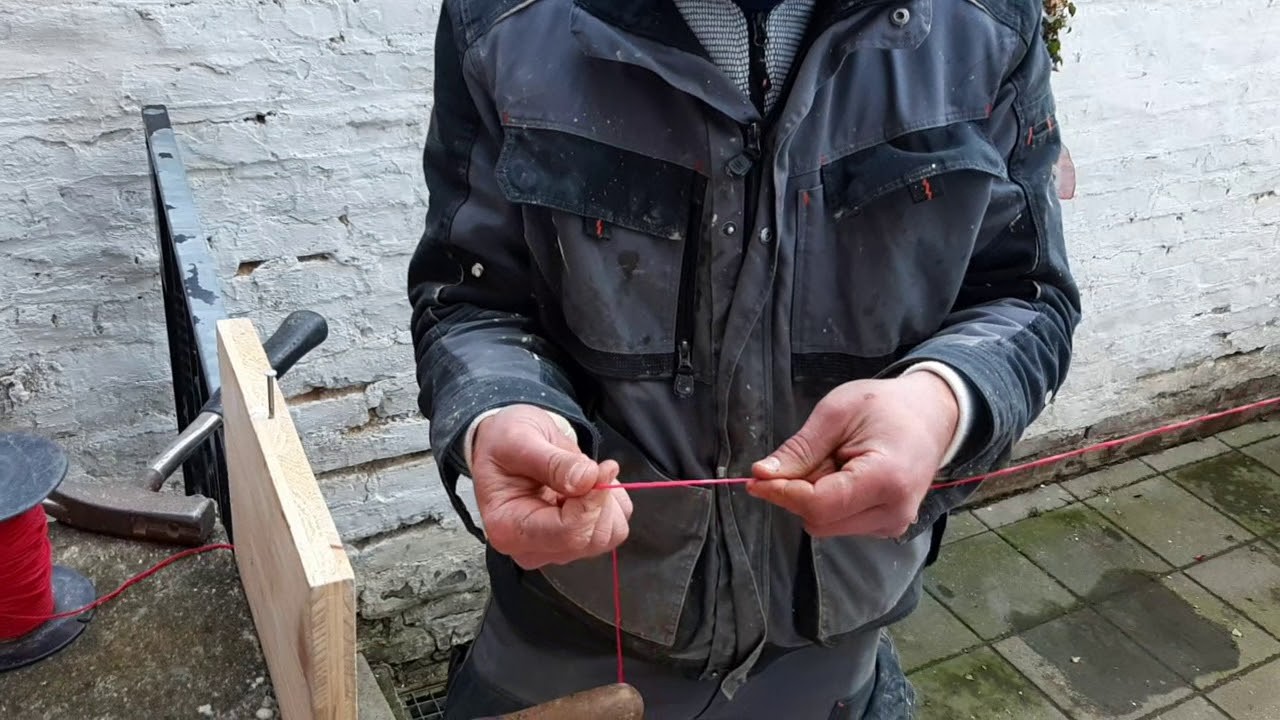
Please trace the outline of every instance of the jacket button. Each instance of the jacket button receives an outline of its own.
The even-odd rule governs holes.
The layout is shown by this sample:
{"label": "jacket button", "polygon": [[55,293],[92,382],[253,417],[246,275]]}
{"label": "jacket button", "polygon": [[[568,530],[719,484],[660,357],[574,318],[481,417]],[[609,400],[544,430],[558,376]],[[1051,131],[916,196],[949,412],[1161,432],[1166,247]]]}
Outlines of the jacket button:
{"label": "jacket button", "polygon": [[770,243],[773,237],[773,234],[771,229],[767,227],[760,229],[759,236],[758,234],[760,242],[766,244]]}
{"label": "jacket button", "polygon": [[910,20],[911,14],[908,8],[902,7],[892,10],[891,19],[893,24],[899,27],[905,26]]}
{"label": "jacket button", "polygon": [[723,234],[727,236],[732,236],[736,234],[737,228],[736,224],[732,222],[726,222],[721,229]]}

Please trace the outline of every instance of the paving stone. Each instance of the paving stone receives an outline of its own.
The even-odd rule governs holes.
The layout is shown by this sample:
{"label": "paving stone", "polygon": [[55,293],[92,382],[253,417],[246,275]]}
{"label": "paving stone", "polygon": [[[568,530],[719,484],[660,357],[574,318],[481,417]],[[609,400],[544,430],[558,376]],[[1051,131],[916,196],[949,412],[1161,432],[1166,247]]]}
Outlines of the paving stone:
{"label": "paving stone", "polygon": [[1280,643],[1239,613],[1212,595],[1183,574],[1178,573],[1147,585],[1135,592],[1123,594],[1098,606],[1099,612],[1126,632],[1131,638],[1164,664],[1199,688],[1205,688],[1280,651]]}
{"label": "paving stone", "polygon": [[1186,570],[1186,574],[1243,613],[1253,621],[1273,634],[1280,634],[1280,552],[1264,542],[1237,549]]}
{"label": "paving stone", "polygon": [[905,620],[891,627],[890,632],[898,649],[904,669],[909,672],[921,666],[981,644],[981,640],[934,598],[926,593],[915,611]]}
{"label": "paving stone", "polygon": [[1169,477],[1240,524],[1259,534],[1266,534],[1280,529],[1280,476],[1255,459],[1238,453],[1232,453],[1184,467],[1168,473]]}
{"label": "paving stone", "polygon": [[1087,501],[1089,505],[1172,564],[1180,566],[1192,563],[1197,557],[1215,554],[1247,541],[1253,537],[1252,533],[1228,519],[1191,493],[1164,477],[1156,477],[1107,495],[1097,496]]}
{"label": "paving stone", "polygon": [[1280,436],[1280,419],[1249,423],[1220,433],[1216,437],[1232,447],[1239,448],[1264,440]]}
{"label": "paving stone", "polygon": [[1143,461],[1159,472],[1164,472],[1182,466],[1210,458],[1230,451],[1231,447],[1216,438],[1207,438],[1202,440],[1196,441],[1173,447],[1161,452],[1144,457]]}
{"label": "paving stone", "polygon": [[1280,437],[1255,444],[1242,449],[1243,453],[1258,461],[1276,473],[1280,473]]}
{"label": "paving stone", "polygon": [[925,585],[935,597],[981,637],[988,640],[1010,632],[1031,627],[1072,607],[1076,602],[1070,593],[994,533],[984,533],[956,543],[948,548],[946,559],[931,567],[925,577]]}
{"label": "paving stone", "polygon": [[1131,720],[1166,707],[1191,694],[1191,688],[1093,610],[1085,608],[995,644],[998,651],[1060,706],[1078,720]]}
{"label": "paving stone", "polygon": [[1223,686],[1209,695],[1210,699],[1229,714],[1235,720],[1274,720],[1280,717],[1280,670],[1280,659],[1254,670],[1247,674]]}
{"label": "paving stone", "polygon": [[996,531],[1006,540],[1078,595],[1096,599],[1137,587],[1146,579],[1172,570],[1171,566],[1106,521],[1099,513],[1081,504],[1076,504],[1010,525]]}
{"label": "paving stone", "polygon": [[1032,491],[1020,494],[973,511],[974,516],[987,526],[994,529],[1071,504],[1076,499],[1060,485],[1054,484],[1038,488]]}
{"label": "paving stone", "polygon": [[1231,720],[1223,714],[1202,697],[1195,697],[1189,701],[1166,711],[1157,716],[1154,720]]}
{"label": "paving stone", "polygon": [[918,695],[917,720],[971,720],[975,718],[999,720],[1066,720],[1065,716],[1055,709],[1042,692],[1020,674],[1015,668],[989,648],[982,648],[914,674],[910,677]]}
{"label": "paving stone", "polygon": [[946,532],[943,539],[943,546],[985,532],[988,528],[978,520],[968,511],[961,511],[952,515],[948,520]]}
{"label": "paving stone", "polygon": [[1106,493],[1147,478],[1155,474],[1155,470],[1141,460],[1133,460],[1111,466],[1063,483],[1063,487],[1079,499],[1083,500],[1101,493]]}

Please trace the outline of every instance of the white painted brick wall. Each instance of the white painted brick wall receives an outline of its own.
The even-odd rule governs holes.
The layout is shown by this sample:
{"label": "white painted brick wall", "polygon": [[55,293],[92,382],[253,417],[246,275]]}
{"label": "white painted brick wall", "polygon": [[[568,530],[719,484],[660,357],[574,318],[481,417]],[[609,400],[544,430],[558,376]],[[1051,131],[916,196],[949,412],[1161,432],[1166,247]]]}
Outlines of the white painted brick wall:
{"label": "white painted brick wall", "polygon": [[1280,5],[1250,0],[1132,0],[1096,2],[1084,1],[1064,42],[1066,63],[1054,81],[1063,129],[1078,172],[1078,193],[1063,209],[1074,266],[1084,294],[1085,313],[1069,384],[1029,434],[1027,448],[1036,447],[1035,439],[1075,433],[1109,417],[1130,415],[1153,424],[1178,412],[1177,395],[1185,390],[1206,393],[1254,379],[1280,376],[1280,112],[1280,58],[1272,50],[1280,25]]}
{"label": "white painted brick wall", "polygon": [[273,3],[254,0],[213,0],[198,3],[101,1],[24,3],[0,1],[0,245],[0,426],[37,429],[65,441],[85,473],[108,480],[128,479],[174,428],[139,107],[155,101],[169,106],[232,315],[250,315],[264,332],[297,307],[316,309],[331,321],[330,339],[285,380],[310,454],[347,538],[355,540],[441,513],[448,505],[435,490],[435,470],[427,451],[427,424],[417,416],[404,286],[405,266],[421,229],[425,195],[418,168],[430,101],[431,47],[439,3],[384,0]]}
{"label": "white painted brick wall", "polygon": [[[419,159],[430,105],[431,49],[439,0],[49,0],[0,2],[0,427],[37,429],[66,443],[82,471],[105,480],[126,480],[174,429],[139,107],[158,102],[170,108],[232,314],[252,316],[264,332],[299,306],[318,310],[331,321],[330,340],[284,381],[313,462],[362,575],[362,606],[379,624],[378,651],[397,660],[430,650],[403,633],[422,630],[423,612],[447,615],[452,629],[476,609],[478,558],[450,516],[427,451],[427,424],[417,416],[403,275],[425,212]],[[1067,64],[1055,79],[1062,123],[1079,175],[1078,196],[1064,207],[1074,265],[1085,294],[1086,312],[1069,385],[1028,436],[1028,452],[1112,417],[1151,420],[1179,411],[1178,399],[1280,372],[1280,62],[1272,39],[1280,35],[1280,8],[1259,0],[1084,0],[1065,44]]]}

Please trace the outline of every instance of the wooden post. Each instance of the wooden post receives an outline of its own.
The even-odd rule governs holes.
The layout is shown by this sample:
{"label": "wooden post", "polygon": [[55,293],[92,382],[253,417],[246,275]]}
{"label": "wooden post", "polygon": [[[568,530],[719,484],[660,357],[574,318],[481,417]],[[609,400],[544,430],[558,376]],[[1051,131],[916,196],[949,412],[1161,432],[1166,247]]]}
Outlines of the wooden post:
{"label": "wooden post", "polygon": [[269,364],[257,332],[248,320],[238,319],[217,322],[226,452],[238,567],[284,720],[356,720],[355,590],[353,572],[286,405],[274,379],[268,379]]}

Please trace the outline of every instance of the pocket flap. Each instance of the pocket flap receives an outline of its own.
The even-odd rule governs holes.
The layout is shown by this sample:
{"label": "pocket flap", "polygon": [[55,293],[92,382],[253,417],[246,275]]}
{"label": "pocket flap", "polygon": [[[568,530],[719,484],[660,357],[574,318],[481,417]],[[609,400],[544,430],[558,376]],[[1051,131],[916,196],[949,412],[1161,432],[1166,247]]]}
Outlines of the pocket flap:
{"label": "pocket flap", "polygon": [[687,231],[696,171],[684,167],[561,131],[508,126],[496,170],[504,195],[513,203],[543,206],[640,232],[676,240],[682,240]]}
{"label": "pocket flap", "polygon": [[917,200],[931,199],[937,190],[929,180],[944,174],[967,170],[976,171],[1004,179],[1008,177],[1005,160],[976,122],[964,122],[916,131],[870,147],[827,164],[821,170],[825,201],[830,212],[838,218],[846,214],[856,214],[872,202],[894,191],[910,188]]}

